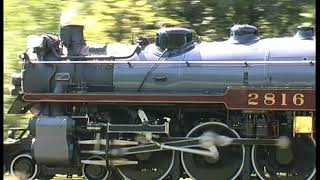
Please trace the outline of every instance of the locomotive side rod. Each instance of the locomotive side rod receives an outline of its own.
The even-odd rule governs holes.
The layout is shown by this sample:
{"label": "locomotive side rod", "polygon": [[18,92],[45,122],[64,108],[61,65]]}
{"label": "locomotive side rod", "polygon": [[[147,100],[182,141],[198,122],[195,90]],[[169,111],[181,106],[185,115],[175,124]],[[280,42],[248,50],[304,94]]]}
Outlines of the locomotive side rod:
{"label": "locomotive side rod", "polygon": [[290,145],[290,141],[287,137],[283,136],[276,139],[259,139],[247,138],[233,139],[231,144],[229,145],[269,145],[278,146],[282,148],[285,148],[289,146]]}
{"label": "locomotive side rod", "polygon": [[220,146],[237,145],[265,145],[278,146],[281,148],[286,148],[290,145],[290,141],[288,137],[284,136],[280,136],[279,138],[273,139],[267,139],[247,138],[231,138],[226,136],[222,136],[213,132],[209,131],[210,132],[206,132],[201,136],[200,137],[200,142],[201,146],[205,147],[209,147],[212,145]]}
{"label": "locomotive side rod", "polygon": [[[246,138],[230,138],[225,136],[221,138],[227,138],[223,142],[213,143],[218,146],[235,145],[269,145],[278,146],[286,148],[290,145],[290,141],[288,137],[284,136],[278,137],[280,138],[270,139],[266,139]],[[159,139],[168,145],[178,146],[189,147],[197,146],[199,142],[199,140],[201,141],[202,140],[203,142],[203,138],[201,136],[196,138],[186,139],[188,137],[173,137],[173,139],[177,139],[178,140],[173,140],[172,142],[171,137],[166,137]],[[212,139],[207,141],[215,142],[218,140]]]}
{"label": "locomotive side rod", "polygon": [[[201,137],[185,139],[183,136],[180,140],[166,142],[162,140],[167,139],[171,139],[169,138],[160,139],[162,142],[151,141],[152,144],[133,146],[134,147],[112,148],[108,150],[108,154],[112,156],[119,156],[135,154],[153,152],[167,150],[173,150],[190,153],[207,156],[211,156],[214,154],[207,150],[203,150],[193,149],[190,147],[201,147],[205,149],[209,149],[213,146],[217,146],[240,145],[261,145],[278,146],[281,148],[285,148],[289,146],[290,142],[287,137],[280,137],[276,139],[265,139],[243,138],[228,138],[226,141],[228,142],[219,142],[218,138],[227,138],[221,136],[216,139],[210,139],[207,137],[203,137],[199,136]],[[85,150],[80,153],[99,154],[104,154],[107,152],[101,151],[89,150]],[[207,144],[211,144],[211,146],[205,145]]]}
{"label": "locomotive side rod", "polygon": [[[245,138],[231,138],[226,136],[222,136],[210,131],[205,133],[199,137],[190,138],[184,137],[163,137],[159,138],[160,142],[154,142],[152,143],[168,145],[179,147],[187,147],[199,145],[203,147],[209,147],[212,145],[222,146],[233,145],[273,145],[278,146],[281,148],[285,148],[290,145],[290,141],[288,137],[282,136],[276,139],[267,139]],[[130,125],[122,124],[124,125],[104,124],[100,124],[107,127],[108,133],[142,133],[140,132],[147,133],[160,133],[169,134],[169,123],[165,123],[162,125],[150,125],[146,124],[134,125]]]}

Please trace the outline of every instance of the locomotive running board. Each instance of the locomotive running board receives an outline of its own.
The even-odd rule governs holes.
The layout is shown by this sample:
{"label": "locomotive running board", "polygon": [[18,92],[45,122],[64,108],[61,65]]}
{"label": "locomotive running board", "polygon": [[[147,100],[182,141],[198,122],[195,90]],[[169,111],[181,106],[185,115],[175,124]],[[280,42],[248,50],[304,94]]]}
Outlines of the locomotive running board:
{"label": "locomotive running board", "polygon": [[216,94],[212,95],[208,94],[198,94],[192,93],[176,94],[160,93],[156,94],[152,93],[110,93],[110,92],[102,94],[93,93],[79,94],[60,94],[46,93],[24,94],[19,95],[8,113],[13,114],[18,114],[25,113],[25,111],[31,103],[37,103],[41,102],[46,103],[50,102],[55,103],[94,103],[117,104],[216,104],[216,103],[225,105],[227,109],[236,110],[286,110],[309,111],[315,111],[315,88],[280,88],[250,87],[244,86],[242,87],[229,87],[224,94]]}

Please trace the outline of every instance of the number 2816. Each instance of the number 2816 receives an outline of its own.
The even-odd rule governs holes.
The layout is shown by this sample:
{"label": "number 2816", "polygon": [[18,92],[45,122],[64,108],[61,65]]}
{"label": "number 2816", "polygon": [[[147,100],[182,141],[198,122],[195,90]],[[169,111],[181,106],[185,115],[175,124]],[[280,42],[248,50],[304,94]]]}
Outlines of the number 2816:
{"label": "number 2816", "polygon": [[[304,94],[298,93],[294,94],[292,98],[289,99],[285,93],[281,93],[281,99],[280,97],[281,105],[281,106],[285,106],[289,105],[287,103],[292,103],[297,106],[302,106],[304,103]],[[265,93],[262,98],[263,100],[263,104],[269,106],[271,106],[275,104],[276,102],[276,95],[273,93]],[[259,101],[261,97],[259,97],[259,94],[255,93],[249,93],[248,96],[248,105],[252,105],[255,106],[259,105]]]}

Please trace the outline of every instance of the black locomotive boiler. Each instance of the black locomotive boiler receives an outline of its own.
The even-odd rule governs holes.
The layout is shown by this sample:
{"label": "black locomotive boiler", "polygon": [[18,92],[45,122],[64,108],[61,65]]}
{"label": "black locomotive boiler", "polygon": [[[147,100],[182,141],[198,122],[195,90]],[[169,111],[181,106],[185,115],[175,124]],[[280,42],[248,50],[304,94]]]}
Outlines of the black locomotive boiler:
{"label": "black locomotive boiler", "polygon": [[215,42],[201,42],[193,30],[182,28],[162,28],[156,33],[155,43],[150,43],[146,38],[140,38],[138,45],[112,44],[97,46],[87,45],[83,36],[83,25],[66,25],[60,27],[60,35],[50,34],[28,36],[27,51],[21,54],[21,72],[12,75],[12,83],[11,94],[17,96],[8,113],[15,114],[24,114],[29,111],[34,115],[30,120],[28,127],[20,129],[12,128],[9,133],[9,140],[4,147],[4,169],[16,176],[22,175],[27,179],[50,178],[57,174],[77,174],[91,180],[118,179],[147,180],[177,179],[184,177],[200,180],[210,180],[249,179],[253,177],[261,179],[312,179],[315,175],[315,142],[314,138],[315,104],[315,40],[313,28],[307,27],[299,27],[297,33],[291,37],[261,39],[256,27],[248,25],[235,25],[230,32],[230,37],[227,41]]}

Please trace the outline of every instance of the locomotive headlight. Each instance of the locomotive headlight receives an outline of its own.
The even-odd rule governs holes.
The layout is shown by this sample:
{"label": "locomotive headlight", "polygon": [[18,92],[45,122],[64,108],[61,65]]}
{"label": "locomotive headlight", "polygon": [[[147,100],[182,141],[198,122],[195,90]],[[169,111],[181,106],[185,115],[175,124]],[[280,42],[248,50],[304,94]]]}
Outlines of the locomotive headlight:
{"label": "locomotive headlight", "polygon": [[43,47],[44,41],[44,39],[42,37],[34,35],[31,35],[27,37],[27,47],[30,48]]}
{"label": "locomotive headlight", "polygon": [[296,116],[294,119],[294,133],[297,134],[301,133],[308,134],[312,133],[313,131],[313,120],[312,116]]}

